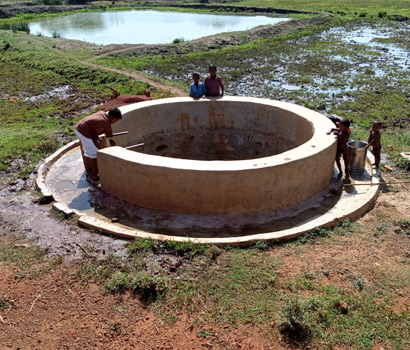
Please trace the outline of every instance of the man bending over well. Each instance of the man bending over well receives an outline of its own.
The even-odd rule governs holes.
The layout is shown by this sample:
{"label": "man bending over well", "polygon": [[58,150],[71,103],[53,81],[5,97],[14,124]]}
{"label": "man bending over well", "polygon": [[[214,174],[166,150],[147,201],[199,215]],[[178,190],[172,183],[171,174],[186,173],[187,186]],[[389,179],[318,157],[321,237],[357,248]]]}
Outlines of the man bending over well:
{"label": "man bending over well", "polygon": [[99,180],[97,161],[97,153],[100,147],[100,140],[98,136],[104,133],[110,140],[111,147],[116,145],[113,139],[113,134],[111,124],[115,123],[122,118],[122,112],[117,108],[111,108],[108,112],[100,111],[95,113],[80,120],[74,127],[77,135],[81,143],[83,159],[87,176],[87,180],[93,183]]}

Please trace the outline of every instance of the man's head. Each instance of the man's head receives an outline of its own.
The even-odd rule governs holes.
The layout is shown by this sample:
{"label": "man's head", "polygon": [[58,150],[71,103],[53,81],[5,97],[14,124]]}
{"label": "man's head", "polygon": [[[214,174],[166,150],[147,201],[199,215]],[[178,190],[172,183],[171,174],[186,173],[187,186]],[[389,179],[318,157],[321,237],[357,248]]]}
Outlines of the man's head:
{"label": "man's head", "polygon": [[110,119],[111,124],[113,124],[117,122],[118,120],[122,119],[122,114],[120,110],[116,107],[112,108],[108,111],[108,116]]}
{"label": "man's head", "polygon": [[375,131],[379,131],[381,128],[382,124],[380,120],[374,120],[372,127],[372,130]]}
{"label": "man's head", "polygon": [[211,76],[216,76],[217,68],[215,64],[211,64],[210,66],[209,64],[209,72]]}
{"label": "man's head", "polygon": [[339,122],[339,127],[341,131],[347,131],[349,129],[350,125],[350,121],[348,119],[344,119]]}
{"label": "man's head", "polygon": [[192,78],[194,82],[194,83],[198,83],[200,78],[200,74],[195,72],[195,73],[192,74]]}

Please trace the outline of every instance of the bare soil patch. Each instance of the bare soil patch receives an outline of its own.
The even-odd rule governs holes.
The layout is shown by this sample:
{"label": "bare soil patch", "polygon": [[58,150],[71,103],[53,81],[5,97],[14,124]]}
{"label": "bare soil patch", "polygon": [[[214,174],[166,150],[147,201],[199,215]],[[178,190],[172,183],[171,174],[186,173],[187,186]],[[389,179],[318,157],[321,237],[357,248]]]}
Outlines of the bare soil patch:
{"label": "bare soil patch", "polygon": [[[65,221],[61,222],[50,216],[49,208],[30,202],[34,198],[27,192],[22,192],[18,195],[6,193],[0,197],[2,209],[0,217],[0,244],[11,243],[23,250],[34,244],[26,237],[36,237],[39,244],[48,248],[49,256],[62,257],[57,260],[46,259],[23,270],[14,264],[0,263],[0,297],[7,296],[8,306],[0,309],[1,321],[0,343],[4,345],[4,349],[127,349],[131,347],[138,349],[288,349],[289,345],[283,341],[275,329],[277,325],[272,324],[272,334],[267,334],[252,324],[240,324],[236,326],[218,323],[197,323],[198,317],[183,309],[168,319],[165,311],[150,307],[132,294],[104,295],[102,286],[82,280],[77,274],[77,267],[92,256],[102,259],[109,252],[119,255],[125,254],[124,242],[115,238],[105,237],[82,229]],[[386,191],[381,194],[374,209],[357,222],[360,229],[348,234],[344,233],[327,243],[320,239],[307,245],[279,245],[271,248],[270,253],[282,261],[278,266],[279,288],[283,288],[292,276],[320,279],[321,283],[349,288],[380,288],[380,284],[401,284],[389,276],[402,276],[404,284],[409,267],[410,245],[409,237],[403,232],[398,233],[393,223],[408,218],[410,199],[409,184],[401,184],[399,193]],[[409,287],[398,287],[391,296],[392,312],[408,312]],[[31,218],[36,216],[41,225],[33,225]],[[388,225],[379,232],[375,223]],[[347,345],[338,349],[350,349]]]}

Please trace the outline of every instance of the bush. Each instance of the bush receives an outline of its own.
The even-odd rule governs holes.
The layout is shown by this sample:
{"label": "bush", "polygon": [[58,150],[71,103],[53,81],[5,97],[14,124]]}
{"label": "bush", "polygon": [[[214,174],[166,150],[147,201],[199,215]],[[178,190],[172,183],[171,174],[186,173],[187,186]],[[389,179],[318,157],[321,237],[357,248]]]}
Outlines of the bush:
{"label": "bush", "polygon": [[311,336],[311,332],[308,326],[305,314],[302,303],[299,299],[296,299],[288,301],[281,311],[281,321],[279,327],[280,333],[284,336],[285,340],[293,344],[302,344],[306,342]]}
{"label": "bush", "polygon": [[106,291],[110,294],[117,293],[123,293],[130,288],[130,285],[128,273],[122,272],[116,272],[105,284],[104,286]]}
{"label": "bush", "polygon": [[396,165],[400,168],[406,171],[410,171],[410,160],[404,157],[400,156],[396,161]]}
{"label": "bush", "polygon": [[67,0],[41,0],[41,2],[45,5],[67,5]]}
{"label": "bush", "polygon": [[185,42],[185,39],[183,38],[176,38],[173,40],[173,44],[181,43]]}
{"label": "bush", "polygon": [[52,32],[52,37],[55,38],[61,38],[62,36],[60,32],[56,31]]}
{"label": "bush", "polygon": [[135,277],[131,282],[130,288],[132,289],[134,293],[139,294],[143,299],[151,302],[156,300],[167,291],[167,285],[166,281],[164,277],[160,275],[152,275],[141,272],[135,276]]}

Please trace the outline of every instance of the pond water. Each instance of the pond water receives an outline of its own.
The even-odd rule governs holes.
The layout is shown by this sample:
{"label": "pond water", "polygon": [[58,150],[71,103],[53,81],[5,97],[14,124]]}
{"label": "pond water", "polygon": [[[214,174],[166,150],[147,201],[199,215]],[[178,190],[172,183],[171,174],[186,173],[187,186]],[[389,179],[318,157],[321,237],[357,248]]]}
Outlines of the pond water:
{"label": "pond water", "polygon": [[191,40],[206,36],[224,32],[241,31],[268,24],[272,25],[289,19],[264,16],[228,15],[223,15],[144,10],[133,10],[131,11],[95,12],[78,13],[30,23],[29,28],[31,34],[80,40],[101,45],[112,44],[152,44],[171,43],[174,39],[181,38],[185,40]]}

